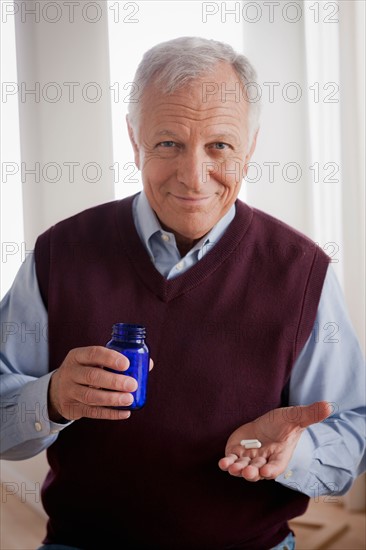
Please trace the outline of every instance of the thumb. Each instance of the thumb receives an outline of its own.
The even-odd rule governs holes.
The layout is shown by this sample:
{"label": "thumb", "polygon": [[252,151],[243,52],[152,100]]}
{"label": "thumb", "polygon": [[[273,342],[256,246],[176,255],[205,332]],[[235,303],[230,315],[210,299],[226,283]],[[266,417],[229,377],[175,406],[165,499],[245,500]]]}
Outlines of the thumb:
{"label": "thumb", "polygon": [[319,401],[306,406],[299,406],[300,411],[299,414],[300,420],[299,424],[303,429],[313,424],[320,422],[324,420],[332,414],[333,410],[332,404],[325,401]]}

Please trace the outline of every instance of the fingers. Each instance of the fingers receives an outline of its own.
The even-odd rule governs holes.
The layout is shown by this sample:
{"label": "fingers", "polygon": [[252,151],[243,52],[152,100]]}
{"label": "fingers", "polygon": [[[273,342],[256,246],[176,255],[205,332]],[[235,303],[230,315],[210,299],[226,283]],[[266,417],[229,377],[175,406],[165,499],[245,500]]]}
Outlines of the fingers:
{"label": "fingers", "polygon": [[221,459],[220,460],[218,464],[221,470],[222,469],[224,471],[228,471],[229,468],[239,457],[235,454],[232,453],[227,456]]}
{"label": "fingers", "polygon": [[128,376],[121,374],[116,374],[99,367],[90,367],[86,366],[82,368],[75,366],[74,381],[78,384],[84,385],[89,387],[102,388],[123,392],[131,392],[136,391],[138,384],[136,380],[130,376]]}
{"label": "fingers", "polygon": [[241,476],[243,470],[249,465],[251,461],[250,457],[242,457],[236,461],[229,467],[228,471],[231,475],[239,477]]}
{"label": "fingers", "polygon": [[[137,390],[138,384],[134,378],[121,374],[129,367],[129,362],[127,358],[118,352],[101,346],[91,346],[71,350],[60,367],[56,370],[51,378],[49,388],[49,413],[50,419],[56,422],[65,420],[74,420],[84,417],[116,420],[128,418],[130,415],[129,411],[115,410],[111,407],[128,407],[134,402],[131,393]],[[153,368],[152,360],[149,368]],[[113,372],[105,369],[112,369]]]}
{"label": "fingers", "polygon": [[258,481],[263,479],[262,468],[267,463],[266,458],[262,457],[256,457],[250,461],[249,465],[242,469],[241,476],[248,481],[254,481],[252,482]]}
{"label": "fingers", "polygon": [[238,457],[238,456],[232,453],[219,461],[219,466],[223,471],[227,471],[231,475],[237,477],[242,477],[249,481],[258,481],[264,479],[265,476],[262,471],[264,466],[267,464],[267,459],[263,456],[257,456],[253,458],[249,456]]}
{"label": "fingers", "polygon": [[266,418],[267,424],[271,424],[271,416],[272,414],[272,423],[275,418],[284,426],[287,427],[289,433],[295,429],[303,429],[311,425],[322,421],[332,414],[333,408],[331,404],[325,401],[320,401],[307,405],[300,405],[276,409],[268,414],[258,419],[257,422],[261,420],[261,418]]}
{"label": "fingers", "polygon": [[105,407],[89,406],[79,402],[71,402],[65,404],[63,411],[64,418],[71,420],[77,420],[81,418],[88,418],[98,420],[123,420],[128,419],[131,415],[131,411],[127,410],[122,410],[109,408]]}
{"label": "fingers", "polygon": [[282,460],[276,459],[272,459],[272,460],[263,466],[261,470],[261,474],[263,478],[268,479],[274,479],[284,472],[286,464],[284,464]]}
{"label": "fingers", "polygon": [[88,406],[116,407],[125,406],[130,406],[133,402],[133,397],[131,393],[107,391],[90,387],[80,386],[76,386],[76,389],[74,399],[77,402],[82,403]]}
{"label": "fingers", "polygon": [[129,360],[125,356],[118,352],[102,346],[90,346],[82,348],[76,348],[70,351],[66,359],[72,363],[74,363],[85,366],[95,365],[96,366],[102,366],[116,370],[123,371],[127,369],[129,365]]}
{"label": "fingers", "polygon": [[83,387],[79,386],[81,394],[74,398],[69,394],[59,400],[58,411],[64,419],[71,420],[77,420],[83,417],[95,419],[104,419],[117,420],[130,418],[130,410],[123,410],[113,409],[113,407],[129,407],[133,401],[133,397],[130,393],[113,392],[98,390],[94,388]]}
{"label": "fingers", "polygon": [[333,408],[331,404],[325,401],[319,401],[321,402],[316,402],[310,405],[301,407],[301,420],[300,424],[302,428],[306,428],[312,424],[320,422],[324,420],[332,414]]}

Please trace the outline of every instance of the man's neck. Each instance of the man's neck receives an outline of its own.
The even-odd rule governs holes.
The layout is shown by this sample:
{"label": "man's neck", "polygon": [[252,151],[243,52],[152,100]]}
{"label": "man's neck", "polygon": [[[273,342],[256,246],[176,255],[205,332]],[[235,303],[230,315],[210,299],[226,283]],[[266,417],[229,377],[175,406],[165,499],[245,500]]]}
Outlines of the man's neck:
{"label": "man's neck", "polygon": [[189,252],[200,239],[192,240],[185,242],[179,242],[179,240],[175,234],[176,239],[177,247],[182,258]]}
{"label": "man's neck", "polygon": [[176,242],[177,247],[181,257],[184,257],[195,245],[204,235],[203,235],[196,239],[191,239],[180,234],[172,230],[162,223],[159,218],[159,223],[164,230],[174,234]]}

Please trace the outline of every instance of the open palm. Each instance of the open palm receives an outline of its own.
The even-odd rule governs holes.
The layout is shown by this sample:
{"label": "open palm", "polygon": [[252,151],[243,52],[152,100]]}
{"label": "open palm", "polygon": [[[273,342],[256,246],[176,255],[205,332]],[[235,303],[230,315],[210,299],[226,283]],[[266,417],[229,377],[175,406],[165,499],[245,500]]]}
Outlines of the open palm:
{"label": "open palm", "polygon": [[[257,481],[263,479],[274,479],[286,470],[300,436],[305,429],[312,424],[320,422],[329,416],[332,412],[332,406],[324,401],[305,406],[298,406],[279,408],[270,411],[255,420],[240,427],[232,433],[227,442],[225,450],[225,457],[219,461],[219,466],[222,470],[227,471],[233,476],[242,477],[249,481]],[[246,449],[239,444],[242,439],[258,439],[262,445],[260,449]]]}

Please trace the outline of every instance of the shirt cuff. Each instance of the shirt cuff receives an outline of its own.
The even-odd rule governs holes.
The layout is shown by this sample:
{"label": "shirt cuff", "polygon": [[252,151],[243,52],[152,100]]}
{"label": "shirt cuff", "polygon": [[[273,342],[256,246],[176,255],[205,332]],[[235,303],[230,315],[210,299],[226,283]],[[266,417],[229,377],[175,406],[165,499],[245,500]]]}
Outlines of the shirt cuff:
{"label": "shirt cuff", "polygon": [[307,429],[303,431],[303,432],[297,444],[292,457],[285,471],[274,480],[289,488],[303,493],[308,494],[309,480],[311,476],[310,471],[310,467],[313,460],[314,448],[314,444],[311,435]]}
{"label": "shirt cuff", "polygon": [[56,423],[50,420],[48,414],[48,390],[50,379],[53,373],[52,372],[23,386],[18,401],[18,428],[21,435],[21,440],[25,441],[33,439],[42,438],[58,434],[61,430],[70,425],[72,421],[62,424]]}

